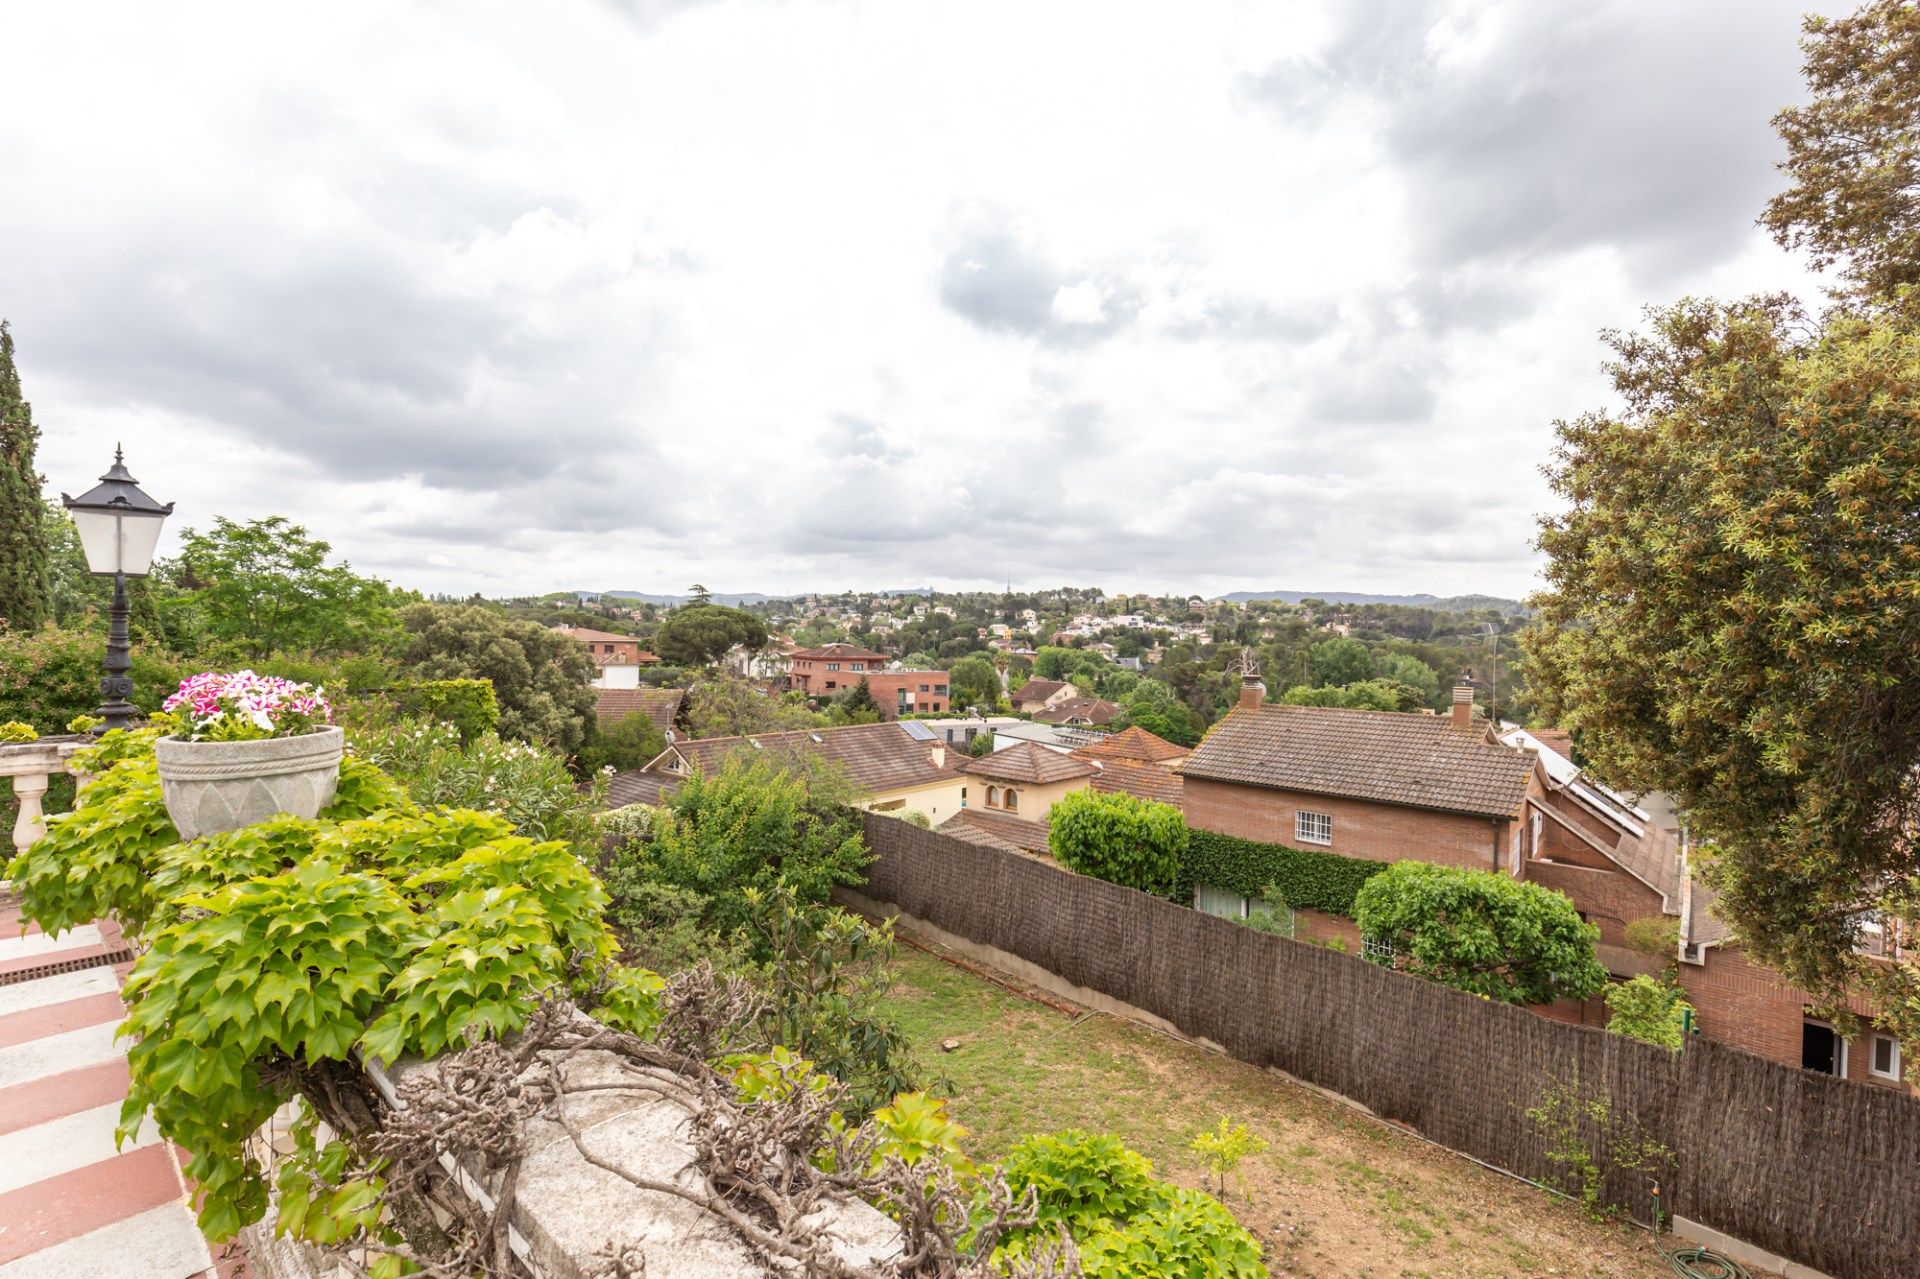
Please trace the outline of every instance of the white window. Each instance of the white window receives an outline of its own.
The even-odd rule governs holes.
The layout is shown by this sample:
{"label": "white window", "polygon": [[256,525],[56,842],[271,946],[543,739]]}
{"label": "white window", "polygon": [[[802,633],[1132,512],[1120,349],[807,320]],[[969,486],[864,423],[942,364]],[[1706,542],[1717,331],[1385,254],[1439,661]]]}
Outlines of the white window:
{"label": "white window", "polygon": [[1876,1078],[1899,1081],[1902,1073],[1900,1044],[1893,1036],[1875,1032],[1871,1037],[1870,1048],[1869,1073]]}
{"label": "white window", "polygon": [[1368,937],[1363,939],[1363,953],[1367,958],[1390,966],[1397,952],[1394,942],[1389,938]]}
{"label": "white window", "polygon": [[1196,885],[1194,908],[1203,913],[1234,920],[1247,919],[1249,912],[1249,903],[1245,897],[1204,885]]}
{"label": "white window", "polygon": [[1304,811],[1296,811],[1296,838],[1299,842],[1312,844],[1327,845],[1331,844],[1332,820],[1331,815]]}

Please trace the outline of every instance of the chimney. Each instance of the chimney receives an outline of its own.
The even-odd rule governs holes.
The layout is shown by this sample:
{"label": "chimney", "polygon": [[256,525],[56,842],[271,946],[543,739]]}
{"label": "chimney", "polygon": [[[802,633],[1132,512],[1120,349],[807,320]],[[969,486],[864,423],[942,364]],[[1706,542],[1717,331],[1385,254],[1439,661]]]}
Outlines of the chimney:
{"label": "chimney", "polygon": [[1458,683],[1453,687],[1452,726],[1457,729],[1471,731],[1473,714],[1473,686],[1467,683]]}
{"label": "chimney", "polygon": [[1237,706],[1242,709],[1255,710],[1260,708],[1264,700],[1265,686],[1256,674],[1245,674],[1243,678]]}
{"label": "chimney", "polygon": [[946,762],[946,749],[944,743],[935,743],[931,749],[930,756],[932,764],[936,769],[944,769]]}

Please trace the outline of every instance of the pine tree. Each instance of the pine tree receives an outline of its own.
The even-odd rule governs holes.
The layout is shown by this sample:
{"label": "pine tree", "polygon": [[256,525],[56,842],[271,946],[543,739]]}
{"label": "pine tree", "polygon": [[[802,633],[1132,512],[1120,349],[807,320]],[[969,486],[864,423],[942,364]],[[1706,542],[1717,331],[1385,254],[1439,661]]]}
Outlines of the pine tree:
{"label": "pine tree", "polygon": [[40,491],[42,482],[34,467],[38,433],[14,363],[14,343],[6,322],[0,320],[0,624],[14,630],[36,630],[47,620],[50,607],[49,560]]}

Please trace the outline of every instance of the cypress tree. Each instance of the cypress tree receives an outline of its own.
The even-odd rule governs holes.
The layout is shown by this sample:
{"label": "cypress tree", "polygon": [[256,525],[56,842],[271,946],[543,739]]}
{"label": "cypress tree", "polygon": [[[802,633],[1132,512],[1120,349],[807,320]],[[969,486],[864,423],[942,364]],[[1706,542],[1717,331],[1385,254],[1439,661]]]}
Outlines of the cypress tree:
{"label": "cypress tree", "polygon": [[41,493],[41,478],[34,468],[38,430],[32,421],[30,405],[22,396],[21,383],[14,361],[14,343],[6,321],[0,320],[0,623],[13,630],[36,630],[47,620],[50,610],[49,558]]}

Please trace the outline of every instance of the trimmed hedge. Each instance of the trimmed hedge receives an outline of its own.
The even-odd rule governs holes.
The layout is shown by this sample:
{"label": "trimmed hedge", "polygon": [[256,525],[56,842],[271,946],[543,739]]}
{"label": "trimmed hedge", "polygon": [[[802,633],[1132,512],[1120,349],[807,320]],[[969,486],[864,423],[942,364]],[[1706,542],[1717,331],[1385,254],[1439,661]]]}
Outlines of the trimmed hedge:
{"label": "trimmed hedge", "polygon": [[1387,869],[1391,864],[1246,840],[1215,832],[1192,829],[1175,899],[1191,905],[1195,888],[1201,884],[1255,900],[1270,886],[1278,890],[1290,907],[1316,910],[1352,918],[1356,895],[1371,877]]}

